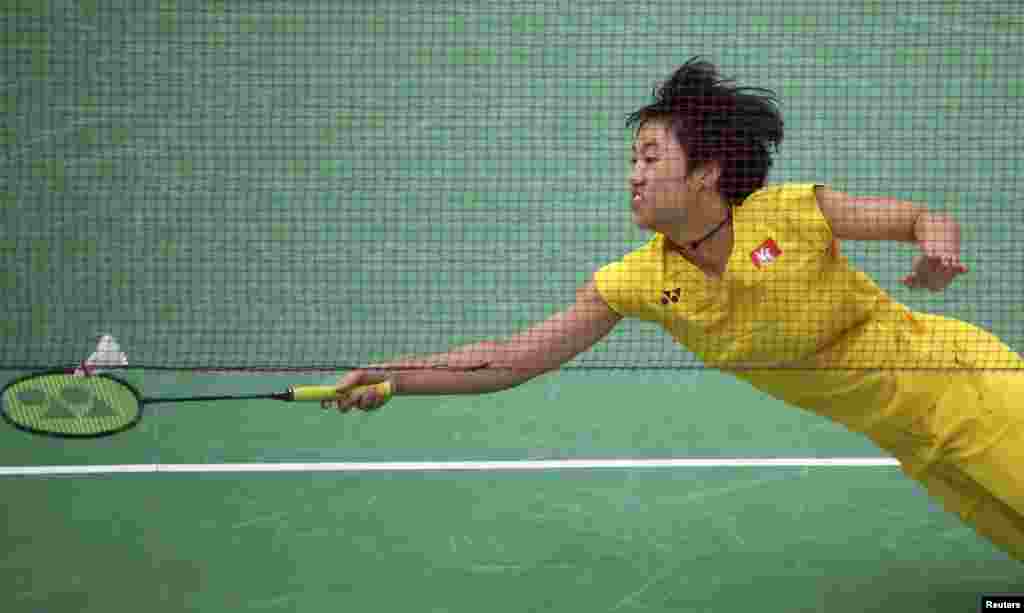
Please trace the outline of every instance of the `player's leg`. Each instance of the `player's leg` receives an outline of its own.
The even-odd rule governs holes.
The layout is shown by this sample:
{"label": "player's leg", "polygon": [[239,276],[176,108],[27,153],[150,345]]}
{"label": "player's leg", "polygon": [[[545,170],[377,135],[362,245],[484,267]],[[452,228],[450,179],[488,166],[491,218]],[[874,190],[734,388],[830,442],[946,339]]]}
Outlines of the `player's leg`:
{"label": "player's leg", "polygon": [[[864,432],[881,447],[900,459],[905,474],[920,482],[948,510],[1019,561],[1024,562],[1024,360],[992,334],[975,326],[940,316],[920,315],[919,320],[928,327],[922,338],[928,340],[933,363],[944,370],[901,371],[897,374],[901,400],[898,410],[884,411],[884,417],[876,421],[876,429]],[[937,402],[927,389],[941,390]]]}
{"label": "player's leg", "polygon": [[[1024,562],[1024,371],[986,369],[972,357],[964,370],[949,374],[955,381],[929,416],[933,447],[916,469],[906,466],[904,471],[919,481],[951,511],[959,516],[977,531],[1019,560]],[[1005,348],[993,347],[988,357],[996,357],[1008,364],[1017,356]]]}
{"label": "player's leg", "polygon": [[937,408],[935,423],[938,451],[944,463],[956,467],[965,476],[1020,515],[1024,517],[1024,371],[990,371],[978,370],[967,373],[963,385],[958,385]]}
{"label": "player's leg", "polygon": [[932,496],[941,502],[945,510],[956,515],[979,534],[1017,560],[1024,563],[1024,516],[994,496],[955,467],[943,466],[933,466],[926,473],[914,476]]}
{"label": "player's leg", "polygon": [[933,334],[940,335],[937,340],[950,339],[942,344],[953,348],[957,369],[946,373],[951,383],[926,418],[932,446],[926,459],[927,463],[940,463],[958,468],[966,476],[1021,515],[1024,515],[1024,359],[990,332],[969,324],[949,320],[933,326]]}

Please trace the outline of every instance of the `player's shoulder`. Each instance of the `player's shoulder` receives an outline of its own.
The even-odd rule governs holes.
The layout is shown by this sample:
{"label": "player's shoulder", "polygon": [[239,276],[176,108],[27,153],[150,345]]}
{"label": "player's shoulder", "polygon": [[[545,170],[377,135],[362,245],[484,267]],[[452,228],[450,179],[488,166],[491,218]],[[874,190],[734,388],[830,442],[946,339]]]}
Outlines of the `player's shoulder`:
{"label": "player's shoulder", "polygon": [[756,223],[761,222],[798,226],[817,225],[822,217],[818,203],[816,187],[822,185],[822,183],[785,183],[766,186],[750,194],[735,211],[738,222]]}
{"label": "player's shoulder", "polygon": [[661,233],[655,233],[655,235],[647,240],[643,243],[633,248],[627,248],[621,259],[632,263],[636,263],[660,261],[665,238]]}
{"label": "player's shoulder", "polygon": [[749,205],[753,208],[765,208],[769,207],[791,205],[795,202],[802,202],[813,201],[816,197],[815,187],[823,184],[819,183],[798,182],[767,185],[753,192],[744,199],[740,208],[741,210]]}

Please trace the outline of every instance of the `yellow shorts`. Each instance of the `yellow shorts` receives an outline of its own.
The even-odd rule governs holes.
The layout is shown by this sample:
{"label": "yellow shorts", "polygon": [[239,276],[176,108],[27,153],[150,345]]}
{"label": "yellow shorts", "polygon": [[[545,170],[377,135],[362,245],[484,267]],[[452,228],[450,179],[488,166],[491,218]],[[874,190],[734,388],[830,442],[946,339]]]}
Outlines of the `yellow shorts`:
{"label": "yellow shorts", "polygon": [[940,327],[950,331],[955,329],[961,339],[956,357],[963,369],[936,373],[906,371],[898,375],[908,385],[940,384],[936,377],[945,379],[940,385],[948,386],[935,404],[917,409],[910,422],[904,418],[902,431],[882,445],[900,461],[904,473],[918,481],[951,512],[1017,560],[1024,562],[1024,360],[991,334],[968,324],[946,320]]}
{"label": "yellow shorts", "polygon": [[740,376],[776,398],[829,418],[865,436],[900,461],[904,473],[919,482],[950,511],[1015,558],[1024,562],[1024,359],[986,330],[965,322],[937,315],[912,312],[892,302],[873,319],[854,329],[815,356],[813,363],[818,369],[812,378],[797,370],[769,370]]}

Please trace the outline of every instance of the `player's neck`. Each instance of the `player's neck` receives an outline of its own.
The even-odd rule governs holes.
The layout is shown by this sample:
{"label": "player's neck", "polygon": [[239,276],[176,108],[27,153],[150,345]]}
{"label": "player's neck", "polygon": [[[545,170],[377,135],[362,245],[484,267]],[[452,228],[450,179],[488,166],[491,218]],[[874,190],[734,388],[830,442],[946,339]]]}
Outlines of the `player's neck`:
{"label": "player's neck", "polygon": [[731,209],[724,203],[710,204],[706,209],[715,212],[700,224],[697,232],[680,230],[666,233],[673,249],[708,275],[720,277],[724,274],[733,248],[733,227]]}

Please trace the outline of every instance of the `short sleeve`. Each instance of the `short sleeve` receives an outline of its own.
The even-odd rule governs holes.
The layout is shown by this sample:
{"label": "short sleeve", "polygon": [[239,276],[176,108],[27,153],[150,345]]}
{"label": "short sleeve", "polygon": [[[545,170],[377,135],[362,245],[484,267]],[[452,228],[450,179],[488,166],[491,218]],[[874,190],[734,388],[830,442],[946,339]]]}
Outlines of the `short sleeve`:
{"label": "short sleeve", "polygon": [[790,214],[790,222],[793,230],[813,244],[824,250],[830,246],[832,241],[832,230],[830,225],[822,212],[818,203],[815,188],[817,184],[799,184],[784,187],[783,192],[784,207]]}
{"label": "short sleeve", "polygon": [[606,265],[599,269],[594,276],[596,288],[609,307],[623,317],[643,317],[646,300],[652,289],[656,292],[662,271],[662,261],[658,238],[654,238],[638,250],[629,253],[620,260]]}

